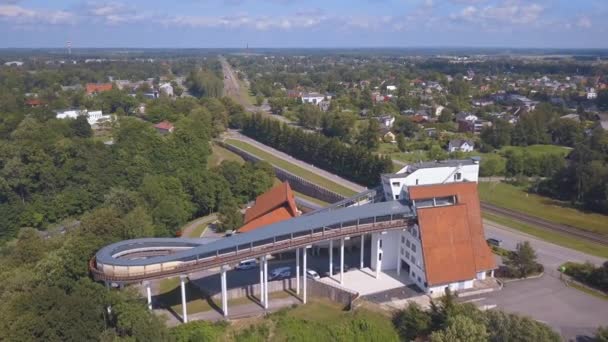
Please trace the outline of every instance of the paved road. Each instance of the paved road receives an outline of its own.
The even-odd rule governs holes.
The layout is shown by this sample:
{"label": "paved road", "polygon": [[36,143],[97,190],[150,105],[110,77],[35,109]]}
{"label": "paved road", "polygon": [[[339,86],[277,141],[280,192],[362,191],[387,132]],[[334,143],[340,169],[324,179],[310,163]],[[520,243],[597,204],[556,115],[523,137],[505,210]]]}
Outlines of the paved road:
{"label": "paved road", "polygon": [[518,242],[529,241],[536,251],[538,256],[538,260],[547,268],[555,269],[565,262],[570,261],[578,262],[582,263],[588,261],[600,266],[606,260],[602,258],[587,254],[571,249],[553,244],[493,222],[484,220],[485,231],[487,238],[497,238],[503,240],[503,247],[507,249],[514,250]]}
{"label": "paved road", "polygon": [[258,142],[255,140],[245,136],[234,130],[229,130],[224,136],[224,140],[228,138],[242,141],[252,145],[274,156],[285,160],[290,163],[312,172],[343,186],[354,191],[359,192],[366,190],[366,188],[362,186],[347,180],[339,176],[294,158],[287,154],[268,146]]}

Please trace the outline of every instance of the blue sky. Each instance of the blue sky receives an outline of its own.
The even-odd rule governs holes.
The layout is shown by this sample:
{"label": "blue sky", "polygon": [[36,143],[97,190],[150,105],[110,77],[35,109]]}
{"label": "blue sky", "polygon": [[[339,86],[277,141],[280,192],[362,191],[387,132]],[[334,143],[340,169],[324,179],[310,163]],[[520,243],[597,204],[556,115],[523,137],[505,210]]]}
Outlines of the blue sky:
{"label": "blue sky", "polygon": [[0,0],[0,47],[62,47],[69,39],[74,47],[242,47],[248,44],[252,47],[356,47],[463,46],[608,48],[608,0],[304,0],[63,0]]}

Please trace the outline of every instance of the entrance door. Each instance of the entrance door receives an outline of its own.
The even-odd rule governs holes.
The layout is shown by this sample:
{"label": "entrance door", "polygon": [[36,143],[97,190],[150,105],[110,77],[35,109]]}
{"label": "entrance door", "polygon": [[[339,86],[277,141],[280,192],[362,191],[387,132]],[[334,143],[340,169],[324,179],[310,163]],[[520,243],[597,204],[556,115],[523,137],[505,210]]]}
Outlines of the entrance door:
{"label": "entrance door", "polygon": [[402,260],[401,261],[401,269],[406,272],[405,273],[409,276],[410,272],[410,265],[406,262]]}

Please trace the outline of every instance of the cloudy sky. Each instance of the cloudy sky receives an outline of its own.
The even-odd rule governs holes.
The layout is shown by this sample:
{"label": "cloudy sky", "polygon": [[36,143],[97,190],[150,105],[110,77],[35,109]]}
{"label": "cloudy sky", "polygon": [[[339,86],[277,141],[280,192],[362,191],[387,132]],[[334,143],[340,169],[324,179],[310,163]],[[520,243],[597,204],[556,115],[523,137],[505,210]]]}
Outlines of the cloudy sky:
{"label": "cloudy sky", "polygon": [[62,47],[69,39],[74,47],[241,47],[247,44],[252,47],[388,47],[455,46],[488,47],[589,47],[608,48],[608,0],[115,0],[0,0],[0,47]]}

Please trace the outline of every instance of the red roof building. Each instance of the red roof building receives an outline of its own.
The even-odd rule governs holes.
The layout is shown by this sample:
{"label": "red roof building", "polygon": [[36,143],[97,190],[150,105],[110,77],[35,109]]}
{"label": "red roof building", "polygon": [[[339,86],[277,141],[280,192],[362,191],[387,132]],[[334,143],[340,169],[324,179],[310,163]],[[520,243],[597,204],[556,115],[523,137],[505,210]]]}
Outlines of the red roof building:
{"label": "red roof building", "polygon": [[481,215],[477,183],[471,182],[452,183],[418,186],[413,186],[409,188],[410,199],[415,202],[433,199],[434,203],[438,203],[442,200],[449,199],[451,205],[436,205],[425,207],[418,207],[417,212],[426,282],[428,287],[443,286],[478,278],[478,274],[492,270],[496,268],[496,261],[485,239]]}
{"label": "red roof building", "polygon": [[36,108],[41,106],[45,104],[44,103],[42,100],[35,98],[30,98],[25,101],[25,104],[31,108]]}
{"label": "red roof building", "polygon": [[254,205],[245,212],[244,225],[237,231],[241,233],[251,231],[263,226],[294,218],[300,214],[296,206],[294,194],[288,182],[284,182],[274,187],[265,193],[257,197]]}
{"label": "red roof building", "polygon": [[86,93],[89,95],[95,94],[107,91],[112,90],[113,86],[112,83],[88,83],[86,86]]}
{"label": "red roof building", "polygon": [[174,130],[174,126],[171,122],[167,121],[163,121],[155,125],[154,126],[154,127],[159,133],[164,134],[172,133]]}

